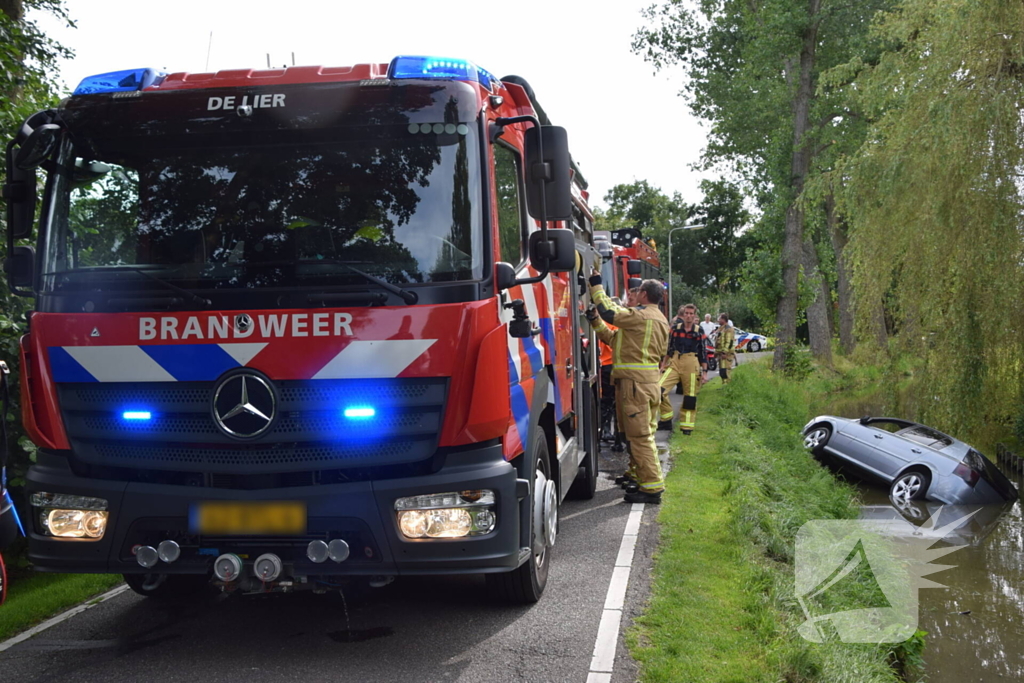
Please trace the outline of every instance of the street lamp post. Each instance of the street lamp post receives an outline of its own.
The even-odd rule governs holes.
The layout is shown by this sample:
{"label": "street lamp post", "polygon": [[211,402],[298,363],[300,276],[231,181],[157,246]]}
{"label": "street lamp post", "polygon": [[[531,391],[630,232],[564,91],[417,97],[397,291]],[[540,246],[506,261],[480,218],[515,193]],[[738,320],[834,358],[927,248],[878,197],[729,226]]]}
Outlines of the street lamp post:
{"label": "street lamp post", "polygon": [[669,290],[668,295],[669,301],[668,312],[669,316],[674,315],[673,300],[672,294],[673,292],[672,265],[672,233],[678,230],[697,229],[706,227],[706,224],[700,224],[698,225],[689,225],[676,227],[669,230],[668,237],[668,278]]}

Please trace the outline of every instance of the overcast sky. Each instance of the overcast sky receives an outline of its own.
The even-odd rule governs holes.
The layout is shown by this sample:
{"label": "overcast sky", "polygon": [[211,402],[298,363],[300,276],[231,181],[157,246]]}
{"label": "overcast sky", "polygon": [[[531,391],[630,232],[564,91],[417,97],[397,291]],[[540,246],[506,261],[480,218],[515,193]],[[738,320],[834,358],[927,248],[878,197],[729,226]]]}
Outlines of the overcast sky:
{"label": "overcast sky", "polygon": [[701,175],[689,169],[704,147],[703,131],[678,94],[682,83],[679,71],[654,75],[652,67],[630,51],[633,32],[644,23],[640,11],[653,0],[614,0],[605,4],[589,0],[513,0],[509,2],[438,2],[399,0],[368,2],[293,0],[278,2],[243,0],[69,0],[67,6],[78,27],[70,30],[49,19],[36,17],[47,33],[77,53],[62,69],[63,84],[72,90],[86,75],[148,66],[172,72],[267,67],[267,53],[274,67],[295,64],[336,66],[370,62],[386,63],[399,54],[420,54],[469,59],[499,77],[514,74],[527,78],[553,123],[568,129],[570,148],[590,185],[591,205],[602,206],[605,193],[614,185],[645,179],[669,195],[679,191],[687,201],[698,202]]}

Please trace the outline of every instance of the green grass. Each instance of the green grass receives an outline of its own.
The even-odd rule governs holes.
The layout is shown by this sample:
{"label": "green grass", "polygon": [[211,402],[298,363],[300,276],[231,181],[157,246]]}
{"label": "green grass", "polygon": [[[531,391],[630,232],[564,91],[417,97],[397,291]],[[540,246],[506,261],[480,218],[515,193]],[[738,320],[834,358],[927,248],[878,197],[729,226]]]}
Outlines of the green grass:
{"label": "green grass", "polygon": [[[870,383],[873,372],[858,370],[849,382],[833,372],[832,378],[816,374],[800,382],[772,374],[765,363],[741,365],[728,387],[714,381],[701,392],[696,430],[691,437],[675,436],[672,442],[674,461],[661,511],[661,543],[655,559],[652,595],[649,607],[626,636],[633,656],[641,663],[641,681],[733,682],[886,682],[899,680],[888,660],[902,654],[884,646],[843,644],[837,641],[816,644],[803,640],[796,631],[805,618],[794,596],[793,559],[796,531],[810,519],[854,519],[858,511],[854,489],[840,482],[804,452],[799,431],[808,418],[811,396],[828,386]],[[829,611],[855,608],[876,586],[865,583],[832,598]]]}
{"label": "green grass", "polygon": [[106,591],[123,582],[121,575],[92,574],[19,573],[10,579],[7,600],[0,609],[0,641],[5,640],[59,613]]}

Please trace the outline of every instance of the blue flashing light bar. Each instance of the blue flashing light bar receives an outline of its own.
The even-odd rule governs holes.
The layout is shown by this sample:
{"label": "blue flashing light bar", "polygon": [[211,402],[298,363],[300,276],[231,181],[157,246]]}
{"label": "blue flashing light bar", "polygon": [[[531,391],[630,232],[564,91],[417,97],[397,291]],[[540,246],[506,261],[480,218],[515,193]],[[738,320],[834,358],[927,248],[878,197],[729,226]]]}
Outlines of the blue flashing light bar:
{"label": "blue flashing light bar", "polygon": [[476,81],[489,90],[493,89],[492,82],[499,81],[491,73],[466,60],[445,58],[432,56],[398,56],[393,59],[389,66],[388,73],[388,79],[426,79],[449,80]]}
{"label": "blue flashing light bar", "polygon": [[375,408],[366,406],[352,406],[344,409],[344,417],[351,419],[368,419],[373,417],[377,414]]}
{"label": "blue flashing light bar", "polygon": [[122,418],[126,420],[137,420],[142,421],[149,420],[153,417],[150,411],[124,411],[122,414]]}
{"label": "blue flashing light bar", "polygon": [[163,81],[167,74],[164,72],[149,68],[142,68],[98,74],[84,78],[74,92],[73,96],[107,93],[139,91]]}

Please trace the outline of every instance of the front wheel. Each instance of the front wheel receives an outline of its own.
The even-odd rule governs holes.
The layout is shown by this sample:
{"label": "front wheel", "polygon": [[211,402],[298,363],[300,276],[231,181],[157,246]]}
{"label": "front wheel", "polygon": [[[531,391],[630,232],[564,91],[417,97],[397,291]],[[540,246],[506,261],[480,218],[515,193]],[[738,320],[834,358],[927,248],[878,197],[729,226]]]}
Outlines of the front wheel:
{"label": "front wheel", "polygon": [[487,575],[488,585],[493,595],[503,601],[521,604],[537,603],[543,593],[547,581],[551,552],[557,528],[557,512],[558,494],[551,473],[546,436],[541,427],[535,426],[534,455],[533,483],[530,499],[530,557],[516,569],[509,572]]}
{"label": "front wheel", "polygon": [[753,340],[748,344],[749,351],[755,353],[761,351],[761,344],[757,340]]}
{"label": "front wheel", "polygon": [[918,500],[924,499],[926,495],[929,483],[928,476],[916,470],[912,470],[902,474],[893,481],[890,487],[890,495],[893,499],[901,501]]}
{"label": "front wheel", "polygon": [[804,445],[806,449],[814,455],[820,457],[826,453],[824,449],[830,438],[831,434],[831,430],[829,426],[825,424],[819,424],[814,426],[805,434]]}
{"label": "front wheel", "polygon": [[169,601],[184,598],[198,594],[208,585],[208,577],[201,575],[173,575],[152,573],[144,574],[123,574],[125,581],[132,590],[139,595],[161,601]]}
{"label": "front wheel", "polygon": [[0,553],[0,605],[2,605],[5,601],[7,593],[7,584],[8,586],[6,570],[2,555]]}

